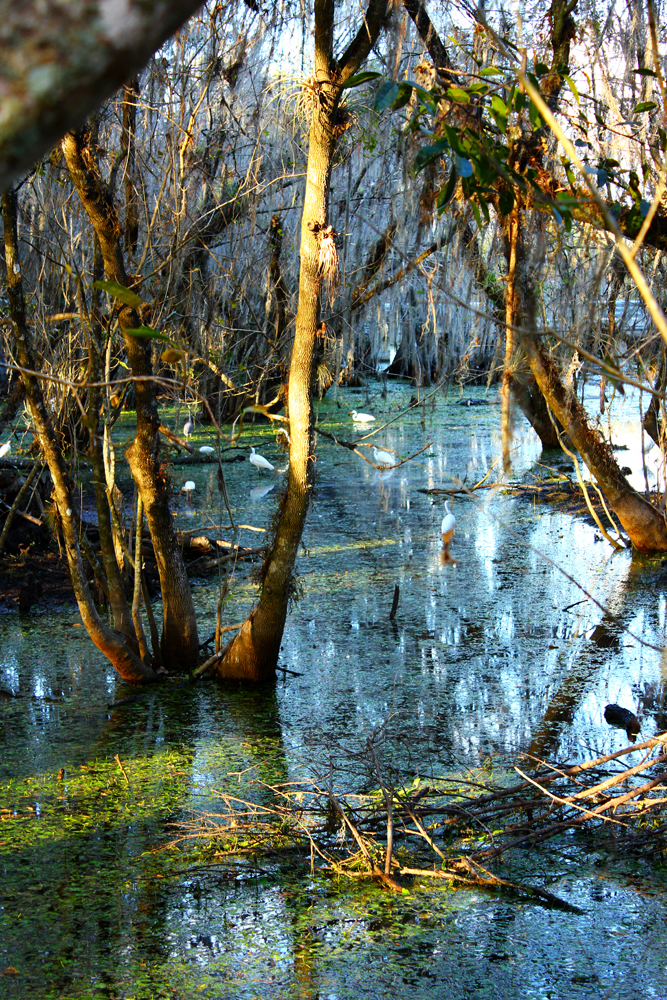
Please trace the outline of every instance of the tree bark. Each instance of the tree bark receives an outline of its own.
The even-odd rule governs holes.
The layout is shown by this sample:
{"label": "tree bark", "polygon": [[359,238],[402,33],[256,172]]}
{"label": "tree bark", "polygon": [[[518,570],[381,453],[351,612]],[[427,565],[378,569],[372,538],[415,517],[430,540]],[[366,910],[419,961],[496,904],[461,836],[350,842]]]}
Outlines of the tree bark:
{"label": "tree bark", "polygon": [[76,128],[129,78],[144,66],[152,54],[201,6],[201,0],[144,0],[140,3],[111,3],[107,0],[88,0],[84,3],[44,3],[40,0],[4,0],[2,7],[2,30],[0,34],[0,91],[3,111],[0,126],[0,190],[6,190],[12,181],[52,148],[68,129]]}
{"label": "tree bark", "polygon": [[548,405],[595,478],[637,551],[647,553],[667,550],[667,522],[664,516],[628,484],[606,442],[590,424],[586,413],[573,391],[565,387],[557,367],[540,346],[536,338],[524,336],[522,340],[533,374]]}
{"label": "tree bark", "polygon": [[333,59],[334,0],[315,0],[315,55],[314,82],[311,94],[313,109],[310,131],[306,186],[301,229],[299,295],[288,387],[288,410],[290,425],[290,457],[287,495],[282,508],[274,542],[265,564],[262,590],[259,603],[211,671],[219,678],[260,682],[274,679],[292,585],[293,571],[308,509],[312,480],[314,447],[312,395],[314,347],[319,323],[321,286],[324,279],[322,247],[329,237],[328,214],[329,186],[336,140],[347,126],[347,112],[341,101],[341,86],[361,65],[378,36],[386,14],[386,0],[370,0],[361,28],[338,63]]}
{"label": "tree bark", "polygon": [[[119,303],[118,319],[135,385],[137,426],[134,440],[125,453],[141,496],[157,561],[163,600],[163,627],[161,651],[165,667],[170,670],[184,671],[196,665],[198,653],[197,625],[191,591],[170,509],[169,483],[159,459],[160,424],[154,386],[151,342],[126,332],[143,324],[134,308]],[[81,135],[69,132],[62,140],[62,147],[72,180],[99,240],[106,278],[127,286],[127,277],[120,242],[121,231],[115,207]]]}

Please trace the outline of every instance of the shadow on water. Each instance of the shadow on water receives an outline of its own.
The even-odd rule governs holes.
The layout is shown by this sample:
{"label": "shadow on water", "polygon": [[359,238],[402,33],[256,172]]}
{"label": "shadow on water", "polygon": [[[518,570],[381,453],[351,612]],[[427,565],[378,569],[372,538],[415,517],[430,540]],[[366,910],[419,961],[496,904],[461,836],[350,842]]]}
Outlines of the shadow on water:
{"label": "shadow on water", "polygon": [[[298,566],[301,597],[288,619],[281,662],[302,676],[283,676],[270,691],[221,690],[210,684],[151,692],[111,709],[109,705],[135,693],[122,688],[85,638],[72,609],[0,620],[0,776],[0,998],[164,998],[200,996],[233,1000],[355,1000],[386,995],[432,1000],[432,996],[623,998],[664,996],[665,879],[658,863],[622,861],[572,836],[506,858],[505,876],[540,882],[585,910],[579,917],[474,891],[439,890],[417,882],[400,897],[363,882],[339,882],[310,870],[310,857],[241,853],[232,863],[219,864],[214,843],[170,845],[183,821],[220,808],[225,796],[268,803],[271,786],[326,767],[329,757],[361,787],[373,787],[368,775],[345,761],[376,726],[386,724],[391,767],[405,779],[466,774],[479,767],[503,775],[522,750],[572,760],[621,748],[626,735],[605,725],[603,707],[611,701],[639,713],[646,737],[665,725],[667,661],[629,633],[661,648],[667,616],[667,572],[660,561],[613,556],[585,522],[504,493],[501,484],[455,503],[454,565],[441,563],[442,496],[425,491],[449,486],[452,476],[476,483],[500,455],[497,406],[462,408],[454,396],[410,414],[378,435],[377,445],[407,456],[433,439],[433,450],[386,476],[323,440],[318,441],[318,478]],[[228,473],[228,492],[239,521],[269,528],[276,494],[257,485],[241,462]],[[194,467],[197,486],[188,524],[206,526],[216,495],[210,469]],[[218,589],[211,581],[195,588],[203,635],[214,628]],[[536,440],[528,433],[515,439],[515,476],[538,470]],[[241,572],[226,610],[229,623],[245,616],[255,589]],[[324,402],[320,416],[351,435],[347,412],[359,399],[351,392],[342,410]],[[383,420],[398,415],[410,392],[395,388],[374,408]],[[615,617],[608,616],[555,567],[562,566]],[[389,616],[396,584],[401,594],[394,621]],[[268,437],[261,450],[275,459]]]}

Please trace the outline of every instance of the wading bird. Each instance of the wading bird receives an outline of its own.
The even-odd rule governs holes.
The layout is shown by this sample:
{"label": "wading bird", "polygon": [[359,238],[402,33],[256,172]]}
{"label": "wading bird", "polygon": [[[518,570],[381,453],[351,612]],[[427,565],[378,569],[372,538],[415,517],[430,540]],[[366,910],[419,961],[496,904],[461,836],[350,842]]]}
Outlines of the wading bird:
{"label": "wading bird", "polygon": [[214,454],[215,450],[212,446],[202,446],[198,449],[201,454],[208,455]]}
{"label": "wading bird", "polygon": [[397,461],[396,456],[386,451],[374,447],[373,452],[376,464],[380,466],[392,466],[398,464]]}
{"label": "wading bird", "polygon": [[263,469],[270,471],[274,471],[274,466],[264,457],[255,453],[255,448],[251,446],[249,460],[260,472]]}
{"label": "wading bird", "polygon": [[10,453],[11,449],[11,443],[8,441],[0,447],[0,458],[4,458]]}
{"label": "wading bird", "polygon": [[641,730],[639,721],[634,713],[616,704],[610,704],[605,707],[604,714],[604,718],[609,725],[615,728],[625,729],[628,740],[633,743],[636,742],[637,735]]}
{"label": "wading bird", "polygon": [[354,423],[369,423],[375,421],[376,418],[372,415],[363,413],[359,413],[355,410],[350,411]]}
{"label": "wading bird", "polygon": [[441,527],[442,542],[444,555],[444,562],[456,562],[451,556],[449,549],[451,541],[453,537],[455,528],[455,518],[449,508],[450,501],[448,499],[445,503],[446,513],[442,520]]}
{"label": "wading bird", "polygon": [[196,487],[193,481],[188,480],[184,484],[180,492],[185,492],[189,500],[191,492],[195,490]]}
{"label": "wading bird", "polygon": [[194,424],[191,417],[189,416],[186,422],[183,427],[183,436],[187,439],[193,432],[194,428]]}

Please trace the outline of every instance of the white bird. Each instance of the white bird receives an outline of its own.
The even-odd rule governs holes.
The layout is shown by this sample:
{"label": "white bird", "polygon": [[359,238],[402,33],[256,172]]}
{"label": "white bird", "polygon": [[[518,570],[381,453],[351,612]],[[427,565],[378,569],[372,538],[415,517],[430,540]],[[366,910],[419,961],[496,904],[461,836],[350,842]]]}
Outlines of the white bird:
{"label": "white bird", "polygon": [[192,433],[194,429],[194,424],[190,416],[183,427],[183,436],[187,439]]}
{"label": "white bird", "polygon": [[373,450],[375,461],[379,466],[393,466],[398,464],[397,457],[389,452],[374,447]]}
{"label": "white bird", "polygon": [[363,413],[359,413],[355,410],[350,411],[354,423],[369,423],[375,421],[375,417],[372,415]]}
{"label": "white bird", "polygon": [[11,445],[10,440],[0,447],[0,458],[4,458],[10,453],[11,449]]}
{"label": "white bird", "polygon": [[259,471],[263,469],[270,471],[274,471],[274,466],[264,457],[255,453],[254,447],[251,446],[249,460]]}
{"label": "white bird", "polygon": [[444,553],[444,562],[455,562],[450,555],[449,548],[454,532],[456,520],[449,508],[450,501],[448,499],[445,503],[446,513],[442,520],[441,529],[442,541]]}
{"label": "white bird", "polygon": [[291,441],[289,433],[286,429],[282,427],[278,429],[276,436],[277,437],[282,434],[285,436],[286,441],[288,445],[291,445]]}
{"label": "white bird", "polygon": [[191,492],[195,490],[196,487],[193,481],[188,480],[184,484],[180,492],[185,492],[188,497]]}
{"label": "white bird", "polygon": [[208,455],[214,454],[215,450],[212,446],[202,446],[198,449],[201,454]]}

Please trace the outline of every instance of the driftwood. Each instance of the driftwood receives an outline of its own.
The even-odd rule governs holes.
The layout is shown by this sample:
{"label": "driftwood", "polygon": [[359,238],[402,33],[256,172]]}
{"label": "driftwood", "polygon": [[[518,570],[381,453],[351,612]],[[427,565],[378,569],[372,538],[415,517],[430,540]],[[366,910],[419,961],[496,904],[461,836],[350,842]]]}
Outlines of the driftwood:
{"label": "driftwood", "polygon": [[[547,905],[572,911],[577,908],[542,887],[507,881],[488,869],[487,865],[516,848],[536,845],[569,830],[583,830],[603,842],[613,837],[614,850],[664,849],[667,843],[667,736],[661,736],[570,767],[525,756],[515,770],[519,781],[491,781],[484,772],[426,782],[414,777],[409,784],[389,763],[396,758],[380,727],[357,749],[327,746],[324,760],[310,763],[303,768],[310,772],[285,784],[271,785],[259,780],[249,781],[243,794],[222,794],[223,808],[219,813],[205,813],[180,826],[177,841],[214,840],[219,858],[309,849],[311,867],[353,878],[374,878],[393,891],[405,889],[407,879],[435,879],[520,894]],[[364,791],[347,790],[363,775]],[[632,753],[632,766],[625,765],[625,758]]]}

